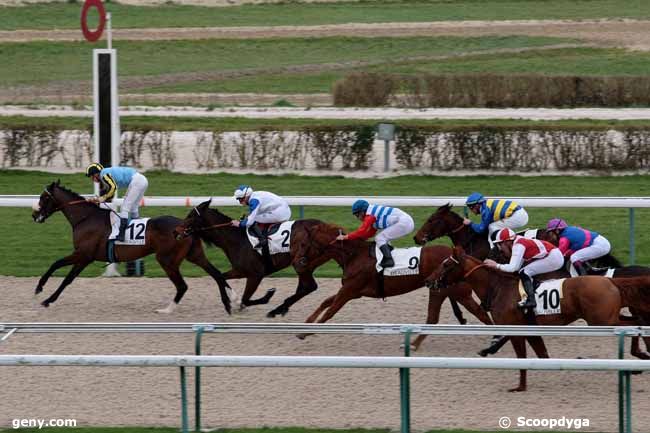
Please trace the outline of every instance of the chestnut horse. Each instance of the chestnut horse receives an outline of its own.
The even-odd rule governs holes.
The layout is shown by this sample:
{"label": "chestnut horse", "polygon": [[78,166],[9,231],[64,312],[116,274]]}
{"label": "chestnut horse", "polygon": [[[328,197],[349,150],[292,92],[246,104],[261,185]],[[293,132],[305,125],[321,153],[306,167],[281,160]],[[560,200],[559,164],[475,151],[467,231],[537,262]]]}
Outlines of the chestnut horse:
{"label": "chestnut horse", "polygon": [[[418,275],[409,275],[384,277],[375,271],[376,259],[370,255],[370,251],[374,251],[374,243],[358,240],[335,241],[336,236],[342,232],[341,228],[335,225],[322,223],[307,228],[300,239],[296,239],[296,250],[294,254],[294,268],[298,271],[311,268],[313,261],[321,261],[324,257],[334,259],[343,269],[342,285],[337,294],[329,297],[307,318],[306,323],[316,322],[324,323],[333,317],[348,301],[362,297],[380,298],[401,295],[423,287],[425,278],[452,252],[448,246],[431,246],[423,248],[418,265],[419,271]],[[484,323],[492,324],[491,320],[473,299],[471,289],[465,286],[466,290],[455,292],[455,299]],[[427,324],[437,323],[441,304],[448,295],[444,292],[430,291]],[[416,351],[422,341],[419,335],[413,346]]]}
{"label": "chestnut horse", "polygon": [[[625,307],[633,306],[641,312],[650,312],[650,276],[627,278],[608,278],[600,276],[584,276],[566,279],[563,284],[563,296],[560,303],[561,313],[536,317],[536,323],[540,325],[567,325],[582,317],[589,325],[626,326],[636,325],[636,322],[619,316],[620,310]],[[437,286],[444,286],[462,281],[468,282],[482,301],[486,300],[489,290],[493,292],[492,316],[495,323],[503,325],[527,325],[529,321],[517,304],[520,298],[518,287],[520,278],[515,274],[507,273],[489,268],[480,260],[466,254],[461,247],[454,247],[453,251],[426,280],[426,285]],[[518,358],[526,358],[525,340],[521,337],[510,337],[511,341]],[[526,370],[521,370],[519,386],[510,391],[526,391]],[[547,351],[534,342],[529,340],[538,357],[548,357]]]}
{"label": "chestnut horse", "polygon": [[[93,261],[108,261],[107,243],[111,230],[110,214],[111,210],[102,208],[95,204],[87,201],[82,196],[63,187],[57,182],[46,187],[33,211],[32,216],[35,222],[42,223],[55,212],[61,211],[73,228],[73,253],[54,262],[38,282],[35,293],[41,293],[49,277],[59,268],[72,265],[72,268],[56,291],[41,304],[46,307],[55,302],[65,288]],[[157,311],[161,313],[170,313],[180,301],[188,288],[179,270],[180,263],[185,259],[205,270],[217,282],[223,304],[229,315],[231,309],[229,291],[232,291],[220,271],[207,260],[200,239],[192,237],[180,242],[176,241],[173,231],[181,220],[170,215],[148,219],[144,245],[115,245],[114,250],[116,258],[120,261],[131,261],[155,253],[157,260],[175,286],[176,295],[168,307]]]}
{"label": "chestnut horse", "polygon": [[[232,265],[232,269],[223,274],[226,279],[246,278],[246,283],[240,306],[248,306],[262,304],[267,304],[274,293],[276,289],[269,289],[265,295],[257,299],[251,299],[264,277],[291,265],[293,257],[292,253],[295,249],[294,245],[304,228],[322,223],[317,220],[303,220],[297,221],[293,224],[290,236],[290,252],[271,255],[271,269],[266,265],[262,256],[257,250],[253,248],[244,229],[230,226],[232,219],[216,209],[210,207],[211,199],[196,206],[175,229],[178,240],[191,235],[196,235],[206,242],[222,249]],[[279,314],[283,316],[288,313],[290,307],[305,296],[316,290],[319,286],[313,276],[314,269],[330,259],[324,258],[310,268],[298,273],[298,284],[295,294],[284,300],[282,304],[267,313],[267,317],[274,317]]]}

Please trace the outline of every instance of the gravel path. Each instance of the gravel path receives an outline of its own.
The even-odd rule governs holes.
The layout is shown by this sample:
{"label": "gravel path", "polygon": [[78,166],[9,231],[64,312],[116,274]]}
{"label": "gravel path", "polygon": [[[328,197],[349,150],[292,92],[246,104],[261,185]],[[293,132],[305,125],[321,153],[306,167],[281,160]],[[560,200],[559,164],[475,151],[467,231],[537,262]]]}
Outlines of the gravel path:
{"label": "gravel path", "polygon": [[[211,428],[244,426],[383,427],[399,429],[398,373],[392,370],[346,369],[214,369],[203,369],[204,425]],[[458,428],[495,429],[500,416],[589,418],[591,427],[582,431],[614,432],[617,428],[616,375],[599,373],[531,372],[529,393],[511,394],[505,391],[517,382],[517,373],[506,371],[412,370],[412,418],[415,431],[431,428]],[[176,369],[49,367],[30,368],[0,367],[4,397],[0,401],[0,426],[8,426],[12,418],[77,418],[79,426],[116,425],[179,425],[178,373]],[[160,316],[152,311],[166,305],[174,292],[167,279],[78,279],[50,309],[39,307],[33,295],[36,278],[0,277],[4,295],[0,300],[0,317],[5,321],[110,321],[265,322],[267,307],[256,307],[229,318],[224,314],[211,278],[188,279],[190,288],[180,308],[171,316]],[[214,335],[204,337],[203,354],[278,355],[398,355],[400,339],[395,336],[314,336],[302,342],[288,335]],[[100,335],[16,334],[0,345],[0,354],[192,354],[193,338],[187,335],[113,334]],[[341,323],[421,323],[425,320],[427,292],[422,290],[385,301],[366,299],[357,300],[344,307],[333,321]],[[616,357],[616,341],[612,338],[577,339],[568,338],[546,339],[551,355],[557,357]],[[472,356],[487,341],[481,337],[442,337],[426,340],[418,356]],[[650,375],[634,376],[633,387],[635,431],[650,431]],[[283,320],[300,323],[324,298],[339,288],[337,279],[320,279],[320,289],[302,301]],[[295,288],[296,279],[272,279],[262,286],[279,288],[271,304],[276,305]],[[444,306],[441,323],[454,323],[448,304]],[[45,291],[50,294],[61,278],[52,278]],[[499,356],[512,357],[514,353],[508,345]],[[234,287],[241,289],[243,285],[235,281]]]}

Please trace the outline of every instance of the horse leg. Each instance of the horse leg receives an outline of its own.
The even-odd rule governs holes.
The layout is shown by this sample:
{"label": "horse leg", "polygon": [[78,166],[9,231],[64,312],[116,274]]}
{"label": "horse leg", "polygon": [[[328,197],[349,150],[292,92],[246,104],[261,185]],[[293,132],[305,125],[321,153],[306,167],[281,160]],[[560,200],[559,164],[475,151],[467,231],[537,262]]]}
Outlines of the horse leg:
{"label": "horse leg", "polygon": [[[329,307],[333,302],[337,295],[332,295],[324,300],[310,316],[306,319],[305,323],[313,323],[323,311]],[[313,335],[306,333],[295,335],[301,340],[305,339],[309,335]]]}
{"label": "horse leg", "polygon": [[283,316],[287,314],[290,307],[305,296],[317,290],[318,285],[312,274],[298,274],[299,280],[298,285],[294,294],[286,298],[281,305],[270,311],[266,316],[271,318],[275,317],[279,314]]}
{"label": "horse leg", "polygon": [[231,300],[237,300],[237,293],[229,286],[221,272],[209,262],[202,248],[192,248],[190,254],[186,257],[188,261],[200,267],[208,273],[218,284],[220,296],[226,312],[230,315],[231,313]]}
{"label": "horse leg", "polygon": [[42,292],[46,283],[53,273],[60,268],[66,266],[73,264],[74,262],[78,260],[78,254],[79,253],[75,252],[70,255],[60,259],[54,262],[46,272],[39,280],[37,286],[35,290],[35,294],[38,294]]}
{"label": "horse leg", "polygon": [[[517,356],[517,358],[526,358],[526,342],[525,337],[511,337],[510,339]],[[513,388],[508,390],[510,392],[521,392],[526,391],[527,387],[527,370],[520,370],[520,374],[519,385],[517,388]]]}
{"label": "horse leg", "polygon": [[[650,354],[641,350],[640,347],[640,337],[633,335],[631,344],[630,353],[633,356],[640,359],[646,360],[650,359]],[[618,326],[638,326],[640,321],[634,317],[619,316]],[[647,337],[644,337],[644,342],[648,345]],[[643,324],[643,321],[640,322]]]}
{"label": "horse leg", "polygon": [[66,287],[94,260],[86,260],[79,263],[75,263],[74,265],[55,292],[48,298],[41,303],[44,307],[48,307],[51,303],[55,302]]}
{"label": "horse leg", "polygon": [[[429,294],[427,314],[426,324],[437,324],[439,321],[440,310],[446,296],[441,294],[437,289],[431,288],[429,290]],[[417,351],[424,340],[428,336],[424,334],[419,334],[416,338],[411,345],[413,351]]]}
{"label": "horse leg", "polygon": [[544,342],[543,338],[540,336],[529,336],[525,338],[531,346],[535,352],[538,358],[550,358],[549,354]]}
{"label": "horse leg", "polygon": [[179,270],[179,264],[175,264],[165,263],[161,258],[157,256],[159,262],[169,278],[173,283],[176,289],[176,294],[172,302],[165,308],[156,310],[157,313],[165,314],[169,314],[174,311],[187,290],[188,287]]}
{"label": "horse leg", "polygon": [[241,306],[245,307],[256,304],[256,302],[250,299],[257,289],[259,285],[264,277],[263,275],[255,275],[251,276],[249,275],[246,279],[246,283],[241,302]]}

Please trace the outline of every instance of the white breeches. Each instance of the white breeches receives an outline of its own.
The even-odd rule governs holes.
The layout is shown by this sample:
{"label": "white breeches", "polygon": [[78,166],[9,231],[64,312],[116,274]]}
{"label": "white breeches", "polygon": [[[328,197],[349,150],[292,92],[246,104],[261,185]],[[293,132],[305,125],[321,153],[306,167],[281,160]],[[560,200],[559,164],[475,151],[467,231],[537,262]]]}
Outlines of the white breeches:
{"label": "white breeches", "polygon": [[[255,222],[263,223],[267,224],[276,223],[281,223],[287,221],[291,218],[291,208],[287,205],[283,205],[269,211],[263,212],[259,211],[255,217]],[[252,223],[248,224],[251,225]]]}
{"label": "white breeches", "polygon": [[397,222],[381,231],[375,238],[376,244],[379,248],[380,247],[389,242],[407,235],[414,230],[414,222],[411,216],[405,213],[403,213],[399,218]]}
{"label": "white breeches", "polygon": [[120,209],[120,218],[139,218],[139,205],[143,198],[148,185],[148,181],[145,176],[137,172],[132,178],[132,179],[123,198],[123,202]]}
{"label": "white breeches", "polygon": [[527,213],[525,209],[521,208],[512,214],[510,217],[499,220],[489,224],[488,229],[488,235],[490,235],[496,231],[504,228],[508,228],[514,231],[517,231],[517,229],[525,227],[528,223],[529,218]]}
{"label": "white breeches", "polygon": [[535,260],[526,266],[522,268],[522,271],[529,276],[532,277],[536,275],[554,271],[560,269],[564,264],[564,257],[559,249],[555,248],[545,257],[540,259]]}
{"label": "white breeches", "polygon": [[600,235],[594,239],[594,240],[591,246],[581,249],[572,254],[570,258],[571,263],[574,263],[578,261],[583,262],[589,260],[598,258],[603,256],[607,254],[611,251],[611,247],[610,243],[607,239]]}

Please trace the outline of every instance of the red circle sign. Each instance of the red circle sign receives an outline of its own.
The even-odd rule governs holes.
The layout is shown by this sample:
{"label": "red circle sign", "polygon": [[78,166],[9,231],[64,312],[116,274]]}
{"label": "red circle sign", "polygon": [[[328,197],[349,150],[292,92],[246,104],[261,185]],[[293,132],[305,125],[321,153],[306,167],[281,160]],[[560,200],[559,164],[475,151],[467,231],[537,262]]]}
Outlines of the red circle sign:
{"label": "red circle sign", "polygon": [[[106,23],[106,13],[101,0],[86,0],[81,11],[81,29],[86,40],[90,42],[95,42],[101,37]],[[87,18],[88,12],[91,7],[95,7],[99,14],[99,23],[97,29],[90,31],[87,24]]]}

